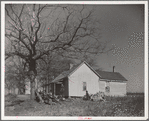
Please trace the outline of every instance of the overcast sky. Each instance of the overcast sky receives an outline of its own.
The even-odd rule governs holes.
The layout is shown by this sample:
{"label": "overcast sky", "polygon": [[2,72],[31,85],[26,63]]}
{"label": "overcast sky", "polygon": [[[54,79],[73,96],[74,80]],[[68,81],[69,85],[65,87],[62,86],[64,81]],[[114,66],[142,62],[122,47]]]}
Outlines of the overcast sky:
{"label": "overcast sky", "polygon": [[106,71],[112,71],[114,65],[115,67],[115,71],[120,73],[128,80],[127,85],[127,91],[130,92],[144,92],[144,69],[143,65],[144,59],[144,40],[143,36],[144,32],[144,22],[143,5],[102,5],[97,7],[97,11],[96,15],[99,16],[100,21],[101,33],[102,37],[101,40],[111,42],[108,44],[110,48],[110,46],[114,46],[115,48],[114,50],[107,54],[103,54],[98,57],[96,61],[98,63],[99,67],[101,67]]}

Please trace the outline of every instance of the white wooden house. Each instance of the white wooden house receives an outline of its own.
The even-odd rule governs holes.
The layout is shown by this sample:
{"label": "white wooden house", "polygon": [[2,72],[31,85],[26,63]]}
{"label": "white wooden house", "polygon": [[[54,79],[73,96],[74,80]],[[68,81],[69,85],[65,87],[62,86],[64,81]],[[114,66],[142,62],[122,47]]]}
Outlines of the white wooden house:
{"label": "white wooden house", "polygon": [[93,69],[88,63],[84,61],[84,62],[73,67],[69,70],[62,73],[51,82],[53,95],[54,94],[57,95],[61,94],[60,93],[61,84],[63,84],[65,89],[64,92],[64,96],[68,97],[70,96],[74,97],[73,96],[81,97],[85,95],[86,91],[86,89],[89,93],[90,94],[94,94],[100,91],[100,92],[104,92],[107,95],[113,95],[117,96],[118,95],[123,95],[123,97],[126,93],[126,81],[127,81],[120,73],[112,72],[98,72]]}
{"label": "white wooden house", "polygon": [[73,67],[68,71],[66,71],[62,73],[52,81],[52,92],[57,95],[58,95],[60,91],[61,83],[63,83],[65,90],[64,94],[66,97],[69,96],[76,96],[81,97],[79,96],[84,96],[86,92],[86,90],[90,93],[94,94],[98,92],[99,92],[99,74],[91,67],[85,62],[82,62],[82,63]]}

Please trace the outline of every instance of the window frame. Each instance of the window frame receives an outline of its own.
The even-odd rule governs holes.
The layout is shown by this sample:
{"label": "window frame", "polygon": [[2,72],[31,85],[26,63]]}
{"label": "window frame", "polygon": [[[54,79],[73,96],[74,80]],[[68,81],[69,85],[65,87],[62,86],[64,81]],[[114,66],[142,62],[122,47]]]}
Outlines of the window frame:
{"label": "window frame", "polygon": [[110,93],[110,86],[106,86],[105,88],[105,92],[108,93]]}

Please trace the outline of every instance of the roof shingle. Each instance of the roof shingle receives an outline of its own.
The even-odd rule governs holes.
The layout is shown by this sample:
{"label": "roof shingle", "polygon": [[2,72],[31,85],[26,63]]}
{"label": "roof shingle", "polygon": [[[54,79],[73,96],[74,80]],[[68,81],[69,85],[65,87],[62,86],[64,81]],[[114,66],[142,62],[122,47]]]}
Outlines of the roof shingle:
{"label": "roof shingle", "polygon": [[96,71],[101,77],[101,79],[106,79],[120,81],[127,81],[127,79],[123,77],[120,73],[116,72],[112,72],[100,71],[96,70]]}

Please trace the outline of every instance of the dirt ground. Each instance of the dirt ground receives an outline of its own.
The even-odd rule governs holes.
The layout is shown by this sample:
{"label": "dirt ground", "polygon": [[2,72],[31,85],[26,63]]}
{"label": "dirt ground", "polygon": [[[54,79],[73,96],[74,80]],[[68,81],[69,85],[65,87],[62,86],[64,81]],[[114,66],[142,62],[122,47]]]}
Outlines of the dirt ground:
{"label": "dirt ground", "polygon": [[64,101],[60,101],[60,103],[56,103],[55,105],[50,105],[42,103],[43,104],[37,103],[39,102],[29,100],[29,95],[27,96],[17,96],[10,99],[9,98],[5,98],[5,116],[144,116],[144,97],[134,97],[136,96],[130,97],[106,97],[106,102],[100,101],[86,101],[81,98],[73,98],[67,99]]}

